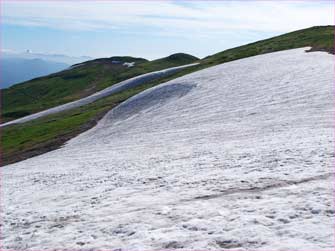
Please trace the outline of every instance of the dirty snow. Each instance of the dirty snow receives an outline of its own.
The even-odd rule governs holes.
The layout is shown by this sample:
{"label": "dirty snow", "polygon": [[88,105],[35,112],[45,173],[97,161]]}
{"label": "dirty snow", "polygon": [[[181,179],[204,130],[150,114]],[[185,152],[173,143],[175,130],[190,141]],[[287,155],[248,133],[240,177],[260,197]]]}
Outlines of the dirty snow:
{"label": "dirty snow", "polygon": [[333,92],[333,56],[323,52],[305,53],[303,48],[258,56],[223,64],[188,75],[148,90],[128,100],[107,114],[96,127],[71,140],[61,149],[2,168],[2,243],[5,248],[16,250],[90,249],[155,250],[179,249],[192,250],[331,250],[334,246],[333,159],[334,115]]}

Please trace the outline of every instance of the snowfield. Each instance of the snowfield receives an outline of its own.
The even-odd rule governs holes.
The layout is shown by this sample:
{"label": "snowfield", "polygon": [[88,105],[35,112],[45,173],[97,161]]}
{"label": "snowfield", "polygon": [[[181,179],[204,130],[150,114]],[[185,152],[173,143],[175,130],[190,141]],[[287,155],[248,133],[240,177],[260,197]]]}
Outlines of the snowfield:
{"label": "snowfield", "polygon": [[60,149],[2,168],[2,221],[1,242],[4,248],[15,250],[62,250],[66,249],[105,250],[169,250],[174,249],[197,250],[332,250],[334,246],[334,206],[333,183],[334,141],[334,71],[333,56],[323,52],[305,53],[306,48],[302,48],[257,56],[227,63],[193,73],[142,92],[110,111],[95,127],[73,139]]}

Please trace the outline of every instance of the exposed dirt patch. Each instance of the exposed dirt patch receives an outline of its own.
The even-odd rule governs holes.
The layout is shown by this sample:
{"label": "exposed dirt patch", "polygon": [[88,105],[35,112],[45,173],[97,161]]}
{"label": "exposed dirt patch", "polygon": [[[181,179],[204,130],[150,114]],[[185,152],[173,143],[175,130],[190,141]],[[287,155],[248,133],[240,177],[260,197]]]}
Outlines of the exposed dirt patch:
{"label": "exposed dirt patch", "polygon": [[318,51],[327,52],[331,54],[335,54],[335,52],[334,48],[325,48],[319,47],[313,46],[315,47],[311,47],[311,49],[305,51],[308,52],[313,52]]}

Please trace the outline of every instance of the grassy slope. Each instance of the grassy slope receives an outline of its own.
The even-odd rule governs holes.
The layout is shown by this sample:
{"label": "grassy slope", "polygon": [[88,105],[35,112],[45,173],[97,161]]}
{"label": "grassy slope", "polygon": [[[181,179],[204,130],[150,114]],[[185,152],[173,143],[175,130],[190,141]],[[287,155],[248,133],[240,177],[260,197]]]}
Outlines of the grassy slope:
{"label": "grassy slope", "polygon": [[326,51],[334,54],[334,26],[319,26],[296,31],[264,40],[230,49],[224,51],[207,57],[202,60],[203,64],[213,65],[256,55],[273,52],[277,51],[310,46],[313,50],[317,50]]}
{"label": "grassy slope", "polygon": [[[334,51],[334,26],[327,26],[325,27],[315,27],[290,33],[280,36],[224,51],[208,57],[202,60],[200,65],[194,66],[183,70],[171,76],[163,78],[109,97],[89,105],[66,112],[39,119],[20,125],[16,125],[3,129],[3,164],[13,162],[33,156],[56,148],[66,141],[70,138],[95,125],[95,121],[114,106],[126,99],[148,88],[189,73],[214,65],[245,57],[252,56],[263,53],[308,46],[312,46],[312,50],[321,50],[330,52]],[[162,65],[170,67],[168,62],[158,62]],[[48,146],[53,144],[53,147]]]}
{"label": "grassy slope", "polygon": [[[190,55],[184,54],[175,54],[168,57],[152,61],[148,61],[142,58],[122,57],[116,57],[99,59],[90,61],[76,65],[70,69],[44,77],[34,79],[30,81],[15,85],[7,89],[2,90],[2,121],[7,121],[21,117],[84,97],[126,79],[145,73],[194,62],[198,59]],[[116,64],[111,61],[135,62],[135,66],[129,68],[120,64]]]}
{"label": "grassy slope", "polygon": [[90,104],[77,108],[28,122],[23,124],[19,124],[8,127],[2,128],[2,165],[4,165],[25,159],[57,148],[69,139],[94,126],[99,119],[108,111],[113,107],[130,97],[156,84],[152,82],[144,85],[133,88],[111,96]]}

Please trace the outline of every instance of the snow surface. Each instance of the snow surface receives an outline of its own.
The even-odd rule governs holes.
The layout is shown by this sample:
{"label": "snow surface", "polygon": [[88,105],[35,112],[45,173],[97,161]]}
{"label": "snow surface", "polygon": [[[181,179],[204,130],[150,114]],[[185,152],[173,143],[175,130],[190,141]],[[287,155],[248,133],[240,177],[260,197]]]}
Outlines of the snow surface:
{"label": "snow surface", "polygon": [[220,65],[191,74],[147,90],[121,104],[110,112],[92,129],[69,141],[63,148],[2,168],[2,243],[5,248],[33,250],[74,249],[170,250],[174,249],[197,250],[220,250],[227,249],[250,250],[331,250],[334,246],[333,164],[334,154],[333,56],[323,52],[305,53],[303,48],[252,57]]}
{"label": "snow surface", "polygon": [[127,62],[123,63],[123,65],[128,67],[129,68],[134,66],[135,64],[135,62]]}
{"label": "snow surface", "polygon": [[[135,87],[149,81],[162,77],[170,75],[182,69],[199,64],[197,63],[191,64],[169,68],[162,70],[148,73],[137,76],[113,85],[91,95],[81,99],[61,105],[30,115],[14,120],[1,124],[0,123],[0,128],[10,125],[23,123],[39,118],[43,117],[60,112],[68,110],[88,104],[93,102],[97,100],[111,95],[125,90],[131,88]],[[114,62],[120,62],[118,61],[111,61]]]}

